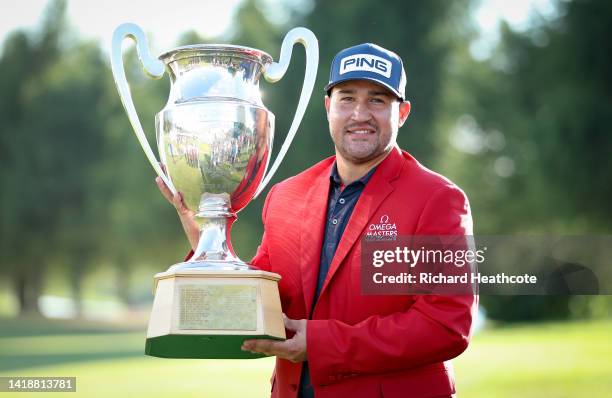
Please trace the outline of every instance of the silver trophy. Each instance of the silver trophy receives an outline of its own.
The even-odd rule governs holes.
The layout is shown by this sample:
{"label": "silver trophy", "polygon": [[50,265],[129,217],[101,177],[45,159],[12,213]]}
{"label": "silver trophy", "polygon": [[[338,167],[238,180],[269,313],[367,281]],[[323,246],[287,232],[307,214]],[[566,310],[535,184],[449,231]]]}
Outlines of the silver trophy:
{"label": "silver trophy", "polygon": [[[150,163],[172,192],[181,191],[187,207],[195,212],[200,229],[199,244],[190,259],[172,266],[166,271],[155,275],[155,297],[147,334],[146,353],[153,356],[183,358],[236,358],[255,357],[240,350],[241,342],[248,338],[285,339],[277,282],[281,278],[278,274],[258,270],[238,258],[231,245],[230,230],[238,212],[261,193],[274,174],[289,148],[304,114],[314,86],[318,63],[318,43],[313,33],[305,28],[291,29],[283,40],[279,62],[273,62],[272,57],[261,50],[232,45],[193,45],[176,48],[160,55],[158,59],[151,57],[144,33],[138,26],[127,22],[116,29],[112,41],[111,66],[118,92],[135,133]],[[306,50],[306,72],[298,107],[287,136],[273,165],[267,170],[273,143],[274,116],[262,102],[259,81],[262,74],[269,83],[279,81],[287,71],[294,43],[302,43]],[[122,42],[127,36],[135,41],[138,55],[146,73],[157,80],[167,71],[172,82],[167,104],[156,116],[156,133],[160,162],[155,156],[147,140],[136,112],[125,75],[122,57]]]}

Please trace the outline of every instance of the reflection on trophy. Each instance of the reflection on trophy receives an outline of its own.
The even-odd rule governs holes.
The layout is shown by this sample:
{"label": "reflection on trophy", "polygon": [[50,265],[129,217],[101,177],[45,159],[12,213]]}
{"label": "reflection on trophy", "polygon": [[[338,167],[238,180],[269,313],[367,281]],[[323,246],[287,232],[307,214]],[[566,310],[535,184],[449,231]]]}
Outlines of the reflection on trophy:
{"label": "reflection on trophy", "polygon": [[[233,45],[195,45],[180,47],[163,54],[157,59],[151,58],[143,31],[135,24],[122,24],[114,31],[111,58],[112,70],[121,99],[137,137],[151,165],[173,193],[181,191],[186,206],[195,212],[200,228],[200,239],[192,257],[187,261],[173,265],[166,271],[155,275],[155,297],[147,334],[145,354],[161,357],[186,358],[255,358],[254,354],[241,352],[240,348],[242,341],[249,338],[285,339],[278,288],[279,274],[258,270],[242,261],[235,255],[230,239],[230,230],[238,212],[263,190],[277,169],[294,137],[313,89],[318,63],[318,45],[314,33],[304,28],[295,28],[288,33],[282,44],[279,62],[273,62],[271,56],[259,50]],[[162,169],[148,143],[135,110],[123,67],[121,47],[125,37],[133,38],[145,71],[153,78],[161,78],[166,71],[172,80],[168,103],[156,116],[157,142]],[[293,45],[299,42],[306,48],[306,73],[301,95],[293,122],[276,160],[267,173],[274,135],[274,116],[262,103],[258,79],[263,75],[270,83],[280,80],[288,68]]]}

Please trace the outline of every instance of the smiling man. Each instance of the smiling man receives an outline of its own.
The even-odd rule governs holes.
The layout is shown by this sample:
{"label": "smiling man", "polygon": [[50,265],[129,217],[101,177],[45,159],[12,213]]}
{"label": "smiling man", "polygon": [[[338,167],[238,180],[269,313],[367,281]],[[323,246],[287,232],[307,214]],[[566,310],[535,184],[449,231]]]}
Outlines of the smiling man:
{"label": "smiling man", "polygon": [[[264,235],[252,265],[282,275],[279,288],[288,336],[287,341],[246,340],[241,349],[276,356],[277,360],[272,382],[272,397],[451,397],[455,392],[451,360],[467,348],[476,304],[476,296],[363,295],[361,288],[361,241],[371,226],[383,223],[396,225],[398,235],[472,235],[472,220],[466,195],[449,180],[429,170],[396,145],[397,133],[410,114],[410,104],[405,98],[406,79],[402,61],[396,54],[373,44],[362,44],[340,51],[333,60],[324,103],[336,154],[270,189],[263,210]],[[177,194],[174,199],[159,178],[161,192],[176,206],[190,241],[197,242],[197,229]]]}

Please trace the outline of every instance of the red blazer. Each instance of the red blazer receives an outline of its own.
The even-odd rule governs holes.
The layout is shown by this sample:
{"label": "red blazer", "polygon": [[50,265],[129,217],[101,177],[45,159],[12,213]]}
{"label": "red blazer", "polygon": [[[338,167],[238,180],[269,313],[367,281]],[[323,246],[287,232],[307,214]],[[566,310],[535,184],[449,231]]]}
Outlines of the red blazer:
{"label": "red blazer", "polygon": [[[449,396],[455,392],[451,360],[467,348],[477,300],[476,296],[418,296],[362,295],[360,284],[360,240],[370,224],[379,222],[383,216],[396,223],[399,235],[472,235],[472,222],[469,205],[465,194],[449,180],[425,168],[406,152],[395,147],[377,169],[362,192],[339,244],[317,303],[312,311],[325,223],[330,171],[335,157],[328,158],[307,170],[274,186],[268,195],[263,209],[264,237],[252,264],[282,275],[279,287],[283,311],[292,319],[307,319],[307,353],[311,377],[316,397],[434,397]],[[272,382],[272,397],[296,397],[302,365],[278,358]]]}

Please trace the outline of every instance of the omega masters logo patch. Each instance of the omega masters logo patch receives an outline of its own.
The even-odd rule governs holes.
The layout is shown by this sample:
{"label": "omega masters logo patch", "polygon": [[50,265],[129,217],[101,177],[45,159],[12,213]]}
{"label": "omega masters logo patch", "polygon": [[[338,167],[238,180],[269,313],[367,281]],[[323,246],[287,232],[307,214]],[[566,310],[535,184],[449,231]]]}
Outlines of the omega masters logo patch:
{"label": "omega masters logo patch", "polygon": [[395,222],[390,221],[389,217],[386,213],[380,217],[380,223],[373,223],[368,226],[365,236],[365,241],[393,241],[397,240],[398,231],[397,230],[397,226]]}
{"label": "omega masters logo patch", "polygon": [[341,75],[345,73],[357,71],[365,71],[377,73],[386,77],[386,78],[390,78],[391,74],[392,65],[390,61],[374,55],[368,54],[356,54],[354,55],[348,56],[342,59],[340,63],[340,69],[339,74]]}

